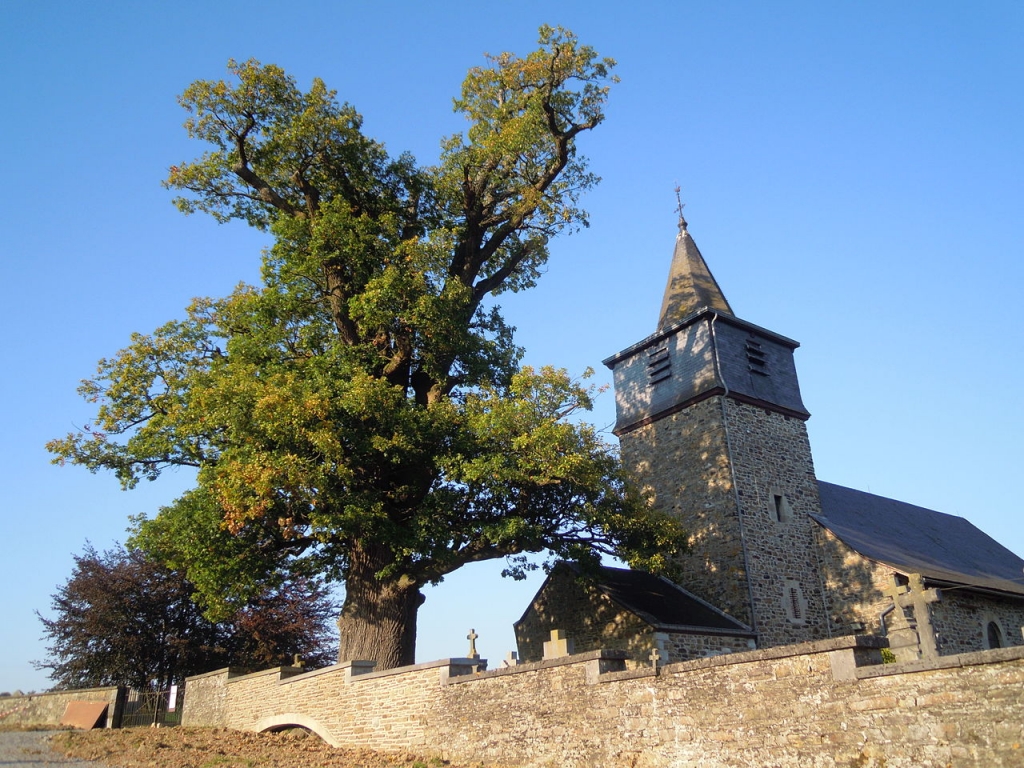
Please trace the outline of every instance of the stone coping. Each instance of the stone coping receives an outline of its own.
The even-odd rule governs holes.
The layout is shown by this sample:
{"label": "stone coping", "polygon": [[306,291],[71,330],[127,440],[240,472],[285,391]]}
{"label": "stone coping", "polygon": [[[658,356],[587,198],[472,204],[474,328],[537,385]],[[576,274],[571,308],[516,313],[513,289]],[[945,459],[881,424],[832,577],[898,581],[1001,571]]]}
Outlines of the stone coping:
{"label": "stone coping", "polygon": [[229,667],[224,670],[219,670],[218,673],[227,671],[228,682],[233,683],[241,681],[255,679],[261,677],[277,675],[280,679],[296,677],[303,674],[303,667],[283,666],[268,669],[250,673],[239,674],[235,675]]}
{"label": "stone coping", "polygon": [[483,670],[473,675],[463,675],[452,677],[447,680],[447,684],[458,684],[508,675],[520,674],[564,666],[602,660],[625,660],[629,657],[627,651],[615,650],[597,650],[575,654],[534,662],[525,662],[513,666],[497,668],[492,670]]}
{"label": "stone coping", "polygon": [[934,659],[921,659],[909,662],[893,663],[858,668],[855,673],[857,679],[868,679],[908,673],[925,672],[958,667],[964,667],[1024,659],[1024,646],[1009,647],[938,657]]}
{"label": "stone coping", "polygon": [[237,677],[240,673],[237,672],[229,667],[226,667],[204,673],[186,676],[186,685],[189,680],[196,680],[218,676],[226,676],[230,678]]}
{"label": "stone coping", "polygon": [[31,699],[43,696],[56,696],[81,695],[93,693],[101,693],[108,694],[113,691],[117,690],[119,686],[99,686],[97,687],[77,689],[60,689],[41,692],[14,694],[13,693],[0,697],[0,701],[7,702],[18,700]]}
{"label": "stone coping", "polygon": [[[384,670],[353,674],[351,678],[352,682],[360,682],[366,680],[377,679],[419,671],[442,668],[459,667],[470,667],[476,665],[486,665],[487,659],[451,658],[410,665]],[[353,662],[343,662],[337,667],[349,666]],[[316,673],[307,673],[311,675]]]}
{"label": "stone coping", "polygon": [[[360,676],[367,673],[356,671],[361,667],[372,671],[374,662],[355,660],[351,661],[340,662],[330,666],[302,672],[282,678],[278,683],[283,684],[304,680],[331,673],[343,672],[349,669],[353,670],[351,674],[354,676]],[[404,667],[400,669],[410,669],[410,667]]]}
{"label": "stone coping", "polygon": [[724,654],[667,664],[661,668],[662,674],[674,674],[699,669],[768,660],[773,660],[797,656],[812,655],[859,648],[870,649],[878,649],[889,646],[886,638],[862,635],[853,635],[756,650]]}
{"label": "stone coping", "polygon": [[653,667],[640,667],[630,670],[614,671],[601,673],[595,682],[606,683],[637,679],[652,677],[657,677],[660,672]]}
{"label": "stone coping", "polygon": [[721,628],[686,625],[679,625],[656,623],[652,623],[651,625],[655,631],[663,631],[676,634],[706,635],[740,637],[743,638],[756,638],[758,634],[754,631],[737,628]]}
{"label": "stone coping", "polygon": [[[657,674],[676,674],[699,669],[855,649],[878,649],[889,646],[887,639],[873,636],[855,635],[756,650],[724,654],[663,665]],[[602,649],[505,667],[443,677],[443,684],[452,685],[594,661],[625,661],[630,655],[624,650]],[[235,675],[229,667],[187,678],[191,680],[217,675],[226,675],[230,683],[275,675],[279,677],[278,683],[284,685],[328,674],[342,672],[368,663],[357,660],[344,662],[304,673],[300,667],[278,667],[247,674]],[[359,673],[353,670],[350,682],[383,678],[423,670],[487,665],[485,659],[449,658],[385,670]],[[982,656],[976,663],[1024,658],[1024,646],[950,657],[940,657],[939,663],[944,659],[962,659],[942,666],[966,666],[962,658]],[[599,679],[609,681],[656,675],[654,668],[640,668],[632,670],[602,672]],[[884,665],[898,671],[916,671],[916,663]],[[858,677],[872,676],[867,672],[877,670],[883,665],[858,669]],[[995,654],[1010,653],[1004,657]],[[933,668],[934,664],[923,668]]]}
{"label": "stone coping", "polygon": [[[287,667],[276,668],[262,672],[231,678],[231,682],[255,677],[263,674],[282,673],[283,677],[278,682],[282,685],[303,681],[323,675],[344,672],[351,669],[351,682],[359,682],[432,669],[441,669],[455,667],[471,667],[475,665],[486,665],[487,659],[449,658],[398,667],[386,670],[372,671],[373,662],[361,660],[344,661],[330,666],[313,670],[288,674],[289,670],[297,670],[301,668]],[[360,667],[370,671],[358,671]]]}

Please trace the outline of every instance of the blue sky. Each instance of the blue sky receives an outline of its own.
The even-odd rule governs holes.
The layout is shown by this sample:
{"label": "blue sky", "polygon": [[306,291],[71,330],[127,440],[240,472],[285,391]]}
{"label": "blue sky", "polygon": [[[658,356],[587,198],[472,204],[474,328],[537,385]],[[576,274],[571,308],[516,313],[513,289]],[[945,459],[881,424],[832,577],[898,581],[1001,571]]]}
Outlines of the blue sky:
{"label": "blue sky", "polygon": [[[1024,430],[1022,320],[1024,173],[1024,4],[930,2],[516,2],[77,3],[45,0],[0,8],[0,68],[5,84],[0,199],[5,224],[0,256],[6,351],[0,391],[6,429],[0,447],[3,534],[0,538],[0,690],[44,689],[48,680],[28,663],[45,655],[34,610],[44,611],[87,539],[101,549],[123,539],[128,514],[153,511],[187,486],[188,477],[173,475],[125,494],[111,476],[52,466],[42,444],[89,420],[90,411],[74,390],[99,359],[182,312],[192,296],[226,294],[238,281],[256,279],[261,238],[243,227],[178,214],[160,183],[168,166],[203,151],[186,138],[175,96],[196,78],[221,78],[228,57],[280,63],[304,85],[318,75],[363,113],[368,134],[431,163],[441,137],[463,127],[449,107],[466,70],[489,52],[532,50],[539,24],[562,24],[620,65],[605,124],[581,143],[603,183],[586,200],[593,226],[553,244],[553,258],[539,288],[503,301],[530,363],[597,369],[600,383],[610,379],[599,361],[650,334],[655,328],[675,233],[674,186],[681,185],[691,231],[738,316],[801,341],[797,362],[819,478],[964,516],[1019,554],[1024,554],[1024,528],[1018,491]],[[483,564],[455,575],[430,593],[421,614],[419,659],[464,654],[471,626],[483,655],[495,662],[514,646],[511,629],[541,579],[515,584],[499,579],[500,564]],[[592,421],[610,426],[614,407],[610,393],[599,400]]]}

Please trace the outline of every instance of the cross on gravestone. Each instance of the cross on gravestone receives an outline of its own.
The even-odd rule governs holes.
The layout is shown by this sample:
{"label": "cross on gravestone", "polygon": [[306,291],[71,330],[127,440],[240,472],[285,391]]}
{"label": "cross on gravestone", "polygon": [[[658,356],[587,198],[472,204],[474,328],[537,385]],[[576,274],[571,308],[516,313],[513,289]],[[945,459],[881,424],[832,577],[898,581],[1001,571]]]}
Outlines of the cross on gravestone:
{"label": "cross on gravestone", "polygon": [[470,632],[467,636],[467,638],[470,642],[467,658],[475,659],[479,658],[475,643],[479,636],[472,627]]}
{"label": "cross on gravestone", "polygon": [[907,587],[899,584],[897,579],[894,575],[889,584],[882,592],[892,600],[896,609],[891,620],[893,628],[905,628],[909,623],[903,610],[903,597],[909,591]]}
{"label": "cross on gravestone", "polygon": [[936,658],[938,654],[937,642],[928,605],[941,601],[941,590],[933,588],[925,590],[922,574],[909,574],[909,593],[906,597],[911,606],[918,625],[918,633],[920,637],[922,649],[922,655],[927,658]]}
{"label": "cross on gravestone", "polygon": [[[892,584],[884,593],[891,598],[896,607],[893,625],[893,634],[914,632],[917,638],[918,652],[923,658],[936,658],[938,654],[937,642],[928,606],[941,600],[941,591],[937,589],[925,589],[922,575],[917,573],[908,575],[908,586],[900,586],[894,576]],[[910,607],[913,615],[913,623],[909,622],[903,610]]]}
{"label": "cross on gravestone", "polygon": [[571,655],[575,653],[574,641],[567,637],[566,631],[557,629],[550,632],[550,640],[543,643],[543,658],[548,659],[557,658]]}
{"label": "cross on gravestone", "polygon": [[655,647],[650,652],[649,656],[652,666],[655,670],[659,669],[664,658],[664,654],[659,648]]}

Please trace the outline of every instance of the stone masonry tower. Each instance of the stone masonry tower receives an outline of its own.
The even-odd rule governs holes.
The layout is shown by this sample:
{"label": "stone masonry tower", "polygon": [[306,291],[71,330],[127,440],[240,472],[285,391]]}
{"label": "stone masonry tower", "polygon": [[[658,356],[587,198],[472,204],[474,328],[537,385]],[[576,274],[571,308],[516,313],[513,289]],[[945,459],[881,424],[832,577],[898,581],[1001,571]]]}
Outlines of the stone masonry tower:
{"label": "stone masonry tower", "polygon": [[613,370],[617,409],[616,428],[624,463],[653,494],[656,506],[682,519],[690,535],[691,550],[681,561],[686,574],[681,585],[753,627],[761,648],[828,637],[830,629],[810,514],[822,512],[805,423],[809,415],[802,402],[792,354],[798,343],[736,317],[681,219],[658,329],[654,334],[603,362]]}

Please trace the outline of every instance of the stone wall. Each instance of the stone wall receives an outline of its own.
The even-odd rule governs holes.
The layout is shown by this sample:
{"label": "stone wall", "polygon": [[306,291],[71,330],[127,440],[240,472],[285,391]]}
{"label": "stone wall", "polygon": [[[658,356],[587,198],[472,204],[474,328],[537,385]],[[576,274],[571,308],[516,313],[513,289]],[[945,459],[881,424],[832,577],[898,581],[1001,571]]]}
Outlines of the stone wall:
{"label": "stone wall", "polygon": [[[898,572],[889,566],[869,560],[847,546],[828,530],[819,527],[816,534],[830,611],[838,634],[853,634],[861,631],[881,635],[883,631],[880,618],[883,611],[892,606],[892,599],[886,593]],[[948,655],[989,649],[988,622],[996,622],[1003,647],[1024,646],[1024,602],[957,587],[941,591],[941,600],[929,606],[940,654]]]}
{"label": "stone wall", "polygon": [[704,658],[724,654],[749,651],[756,643],[753,638],[724,633],[718,634],[677,631],[673,632],[659,631],[653,638],[656,645],[664,651],[667,662],[672,662]]}
{"label": "stone wall", "polygon": [[729,443],[746,549],[751,596],[760,646],[767,647],[830,637],[831,632],[814,538],[817,523],[809,516],[822,512],[805,421],[798,418],[724,397]]}
{"label": "stone wall", "polygon": [[943,590],[941,600],[931,606],[933,624],[938,637],[940,653],[944,654],[969,652],[989,648],[988,626],[990,622],[997,624],[1000,647],[1024,646],[1024,602],[991,595],[982,595],[950,589]]}
{"label": "stone wall", "polygon": [[229,678],[237,676],[226,668],[188,678],[185,687],[185,704],[183,708],[181,724],[185,726],[197,725],[210,726],[226,726],[227,710],[227,694],[226,683]]}
{"label": "stone wall", "polygon": [[885,592],[893,582],[893,576],[896,572],[893,568],[868,560],[844,544],[830,531],[818,525],[816,532],[821,570],[829,603],[829,609],[837,634],[853,634],[859,631],[879,635],[884,634],[879,615],[893,604]]}
{"label": "stone wall", "polygon": [[656,508],[681,519],[689,536],[690,551],[680,561],[686,575],[680,581],[684,588],[746,624],[753,625],[741,526],[738,514],[720,398],[712,397],[619,436],[623,464],[650,495]]}
{"label": "stone wall", "polygon": [[[312,728],[334,744],[412,750],[453,759],[526,768],[616,766],[655,768],[683,766],[848,766],[902,768],[925,766],[1019,766],[1024,764],[1024,647],[944,657],[931,664],[879,665],[879,640],[863,637],[828,640],[673,664],[659,670],[624,670],[624,652],[600,651],[474,674],[466,660],[450,660],[379,673],[359,674],[358,663],[288,677],[284,669],[232,678],[223,670],[224,716],[216,723],[247,730],[266,730],[294,724]],[[220,695],[212,685],[191,688],[185,708],[198,706],[201,689]]]}
{"label": "stone wall", "polygon": [[38,725],[55,726],[59,725],[68,704],[73,701],[104,702],[109,703],[106,718],[106,727],[111,727],[119,716],[119,700],[119,687],[103,687],[102,688],[82,689],[15,696],[0,697],[0,725]]}
{"label": "stone wall", "polygon": [[[814,539],[816,524],[809,515],[821,512],[806,426],[801,419],[717,395],[619,436],[624,464],[653,495],[655,506],[681,519],[690,535],[690,552],[681,559],[685,574],[679,582],[688,590],[756,629],[762,647],[826,638],[831,633]],[[777,515],[776,496],[781,497],[784,514]]]}

